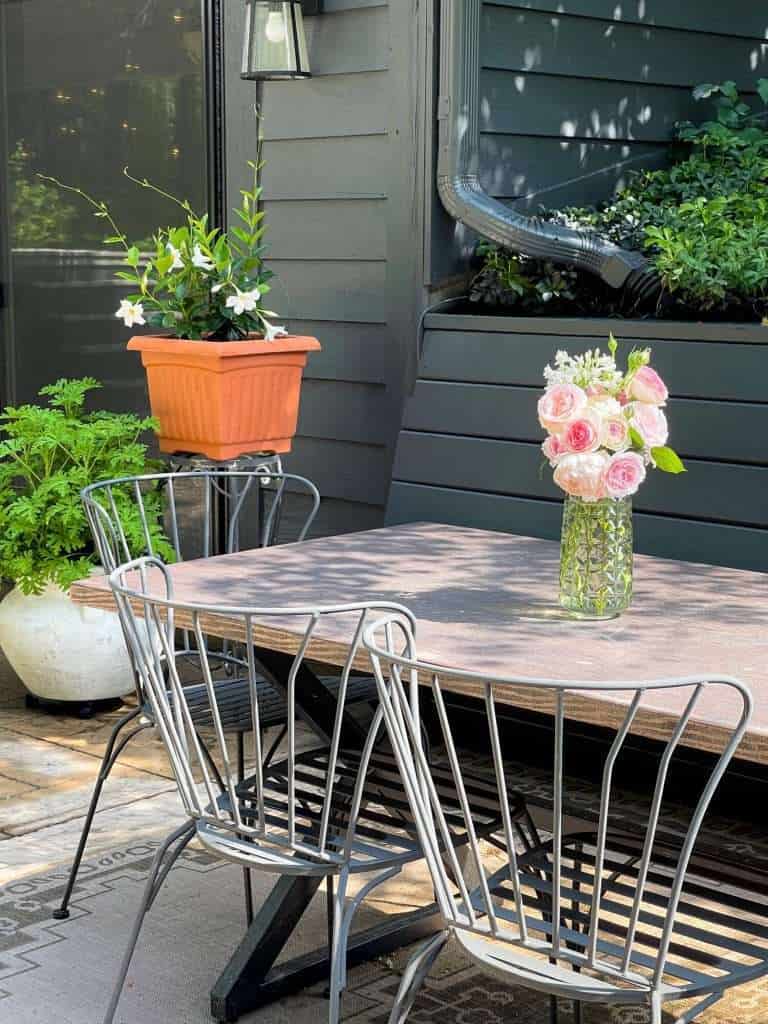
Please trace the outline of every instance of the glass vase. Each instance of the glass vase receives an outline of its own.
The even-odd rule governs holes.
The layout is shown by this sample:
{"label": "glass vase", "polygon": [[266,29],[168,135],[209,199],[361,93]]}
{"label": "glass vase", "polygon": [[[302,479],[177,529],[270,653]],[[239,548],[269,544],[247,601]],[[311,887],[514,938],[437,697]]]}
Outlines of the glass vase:
{"label": "glass vase", "polygon": [[560,564],[560,605],[575,616],[593,619],[614,618],[628,607],[632,598],[633,558],[632,498],[608,499],[590,502],[569,495],[565,500],[563,511]]}

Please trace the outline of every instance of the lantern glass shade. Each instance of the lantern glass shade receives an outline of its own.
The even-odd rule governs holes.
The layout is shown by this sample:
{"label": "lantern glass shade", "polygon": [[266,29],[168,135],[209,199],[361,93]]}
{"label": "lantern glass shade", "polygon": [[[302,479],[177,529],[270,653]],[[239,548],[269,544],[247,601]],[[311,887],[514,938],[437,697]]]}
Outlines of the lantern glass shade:
{"label": "lantern glass shade", "polygon": [[292,0],[246,0],[246,23],[241,78],[251,80],[296,79],[311,77],[309,65],[301,4]]}

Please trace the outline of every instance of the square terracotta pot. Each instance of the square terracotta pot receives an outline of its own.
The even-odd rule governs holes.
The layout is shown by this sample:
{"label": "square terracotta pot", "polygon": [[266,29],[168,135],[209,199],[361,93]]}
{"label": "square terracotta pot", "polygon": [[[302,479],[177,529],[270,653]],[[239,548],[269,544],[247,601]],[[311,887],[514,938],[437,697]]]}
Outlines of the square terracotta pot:
{"label": "square terracotta pot", "polygon": [[257,339],[234,342],[181,340],[162,336],[135,336],[128,342],[128,349],[140,351],[147,378],[152,415],[159,421],[159,441],[162,452],[199,453],[218,461],[253,452],[288,453],[297,425],[302,372],[309,352],[319,350],[321,346],[316,338],[292,336],[269,341]]}

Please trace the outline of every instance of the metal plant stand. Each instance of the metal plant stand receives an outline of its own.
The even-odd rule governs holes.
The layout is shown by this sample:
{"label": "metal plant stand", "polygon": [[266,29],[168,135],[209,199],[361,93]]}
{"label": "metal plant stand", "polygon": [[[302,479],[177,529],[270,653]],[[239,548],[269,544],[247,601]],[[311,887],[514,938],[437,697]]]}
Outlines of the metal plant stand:
{"label": "metal plant stand", "polygon": [[[281,456],[273,453],[253,453],[222,461],[210,459],[202,455],[172,454],[168,460],[172,472],[208,471],[225,472],[252,472],[262,470],[265,475],[283,473]],[[213,556],[226,553],[228,546],[227,525],[230,520],[232,495],[220,489],[216,493],[216,500],[213,505],[211,521],[210,550]],[[260,489],[258,498],[260,522],[263,518],[263,494]]]}

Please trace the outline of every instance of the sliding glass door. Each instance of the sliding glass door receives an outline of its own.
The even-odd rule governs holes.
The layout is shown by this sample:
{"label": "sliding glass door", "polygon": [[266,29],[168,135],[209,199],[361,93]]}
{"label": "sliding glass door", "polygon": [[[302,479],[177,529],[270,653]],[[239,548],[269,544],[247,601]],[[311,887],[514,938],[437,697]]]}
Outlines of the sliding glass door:
{"label": "sliding glass door", "polygon": [[201,0],[0,0],[0,273],[6,307],[0,311],[4,361],[3,401],[26,401],[42,386],[61,376],[93,375],[105,383],[104,401],[108,406],[139,409],[144,405],[144,379],[135,355],[125,353],[126,330],[113,315],[125,290],[113,278],[119,262],[115,247],[104,245],[106,226],[78,196],[60,190],[36,175],[51,175],[108,203],[121,227],[134,238],[149,241],[154,226],[179,222],[180,210],[162,197],[134,185],[122,174],[126,165],[137,178],[146,177],[201,209],[208,203],[206,119],[204,97],[205,62]]}

